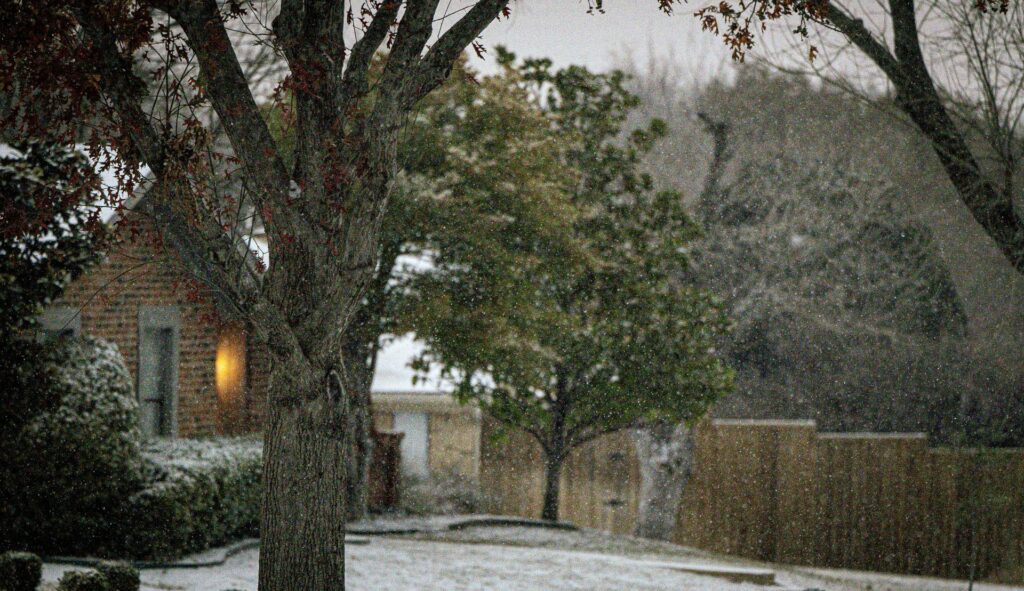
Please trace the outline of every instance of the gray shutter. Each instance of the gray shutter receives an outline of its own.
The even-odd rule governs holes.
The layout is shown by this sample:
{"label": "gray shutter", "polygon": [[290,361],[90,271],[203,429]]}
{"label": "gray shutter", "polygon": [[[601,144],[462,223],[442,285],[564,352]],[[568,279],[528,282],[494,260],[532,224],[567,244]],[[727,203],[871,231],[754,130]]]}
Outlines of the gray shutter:
{"label": "gray shutter", "polygon": [[177,388],[179,361],[180,313],[176,306],[139,306],[139,338],[137,391],[140,408],[140,426],[145,437],[174,436],[177,432]]}

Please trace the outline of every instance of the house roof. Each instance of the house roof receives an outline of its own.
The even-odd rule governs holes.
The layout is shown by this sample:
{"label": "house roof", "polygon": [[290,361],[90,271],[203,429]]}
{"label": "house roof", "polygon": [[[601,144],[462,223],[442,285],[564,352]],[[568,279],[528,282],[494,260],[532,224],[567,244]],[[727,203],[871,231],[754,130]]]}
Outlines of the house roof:
{"label": "house roof", "polygon": [[[424,379],[413,380],[416,374],[410,367],[410,362],[424,350],[424,345],[409,334],[389,339],[379,352],[371,388],[372,392],[402,395],[431,395],[450,393],[453,389],[450,383],[446,383],[441,380],[439,371],[435,369]],[[251,264],[257,256],[265,269],[269,268],[270,259],[268,242],[264,233],[242,236],[247,252],[247,259]],[[118,188],[118,181],[114,171],[104,167],[90,156],[90,160],[100,176],[102,185],[107,189]],[[119,201],[127,211],[143,206],[147,192],[141,190],[131,194],[122,191]],[[119,208],[101,202],[98,206],[103,223],[112,224],[118,222]],[[9,145],[0,143],[0,157],[20,156],[21,152]],[[148,167],[140,170],[142,177],[149,177]],[[406,262],[414,267],[424,265],[419,261]],[[80,152],[89,156],[83,146],[77,146]]]}

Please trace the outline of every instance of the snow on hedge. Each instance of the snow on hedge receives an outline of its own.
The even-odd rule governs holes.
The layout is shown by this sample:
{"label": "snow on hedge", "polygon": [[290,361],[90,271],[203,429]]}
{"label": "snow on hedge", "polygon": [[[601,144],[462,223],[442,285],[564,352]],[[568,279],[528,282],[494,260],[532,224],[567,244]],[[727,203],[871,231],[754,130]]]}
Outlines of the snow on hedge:
{"label": "snow on hedge", "polygon": [[143,453],[147,486],[130,498],[134,519],[128,547],[133,548],[137,558],[154,559],[171,558],[226,543],[235,539],[257,535],[261,492],[262,443],[253,438],[220,438],[200,440],[159,440],[146,444]]}

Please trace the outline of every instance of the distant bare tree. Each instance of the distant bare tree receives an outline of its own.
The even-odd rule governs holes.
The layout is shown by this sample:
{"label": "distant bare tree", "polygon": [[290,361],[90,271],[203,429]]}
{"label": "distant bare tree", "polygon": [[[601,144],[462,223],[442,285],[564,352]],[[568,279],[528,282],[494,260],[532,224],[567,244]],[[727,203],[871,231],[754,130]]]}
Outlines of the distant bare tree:
{"label": "distant bare tree", "polygon": [[[670,541],[675,527],[677,509],[693,468],[695,443],[692,424],[654,419],[633,430],[632,435],[640,466],[641,481],[637,523],[633,534],[639,537]],[[702,195],[709,199],[720,191],[721,180],[732,153],[729,143],[729,125],[716,120],[704,113],[698,113],[697,118],[702,121],[713,140],[712,157],[706,173]],[[665,100],[665,106],[682,105],[678,97],[679,85],[660,83],[653,87]],[[667,79],[665,70],[651,70],[647,73],[663,81]]]}
{"label": "distant bare tree", "polygon": [[[970,88],[990,110],[1005,114],[1006,105],[994,99],[1007,96],[990,84],[997,80],[987,68],[997,61],[1019,59],[1019,48],[1012,45],[1021,25],[1009,0],[981,0],[961,9],[954,0],[889,0],[885,2],[840,3],[834,0],[734,0],[710,6],[698,11],[705,28],[720,33],[739,59],[753,46],[757,29],[769,21],[796,19],[795,31],[806,37],[812,30],[819,34],[809,46],[809,57],[843,61],[853,53],[868,58],[894,90],[896,106],[928,140],[966,208],[996,244],[1006,259],[1020,273],[1024,273],[1024,221],[1019,210],[1019,196],[1007,191],[1005,179],[994,179],[983,167],[978,152],[957,120],[947,98],[951,93],[935,75],[937,56],[928,54],[929,38],[935,28],[950,28],[955,38],[966,42],[969,51],[968,68],[972,62],[986,70]],[[977,52],[983,34],[994,41],[987,49]],[[928,22],[935,17],[953,18],[933,27]],[[981,17],[1000,22],[981,25]],[[998,38],[1012,43],[1004,50]],[[962,77],[964,72],[955,71],[952,80]],[[1016,97],[1017,91],[1011,89],[1008,95]],[[948,49],[957,45],[940,43]]]}

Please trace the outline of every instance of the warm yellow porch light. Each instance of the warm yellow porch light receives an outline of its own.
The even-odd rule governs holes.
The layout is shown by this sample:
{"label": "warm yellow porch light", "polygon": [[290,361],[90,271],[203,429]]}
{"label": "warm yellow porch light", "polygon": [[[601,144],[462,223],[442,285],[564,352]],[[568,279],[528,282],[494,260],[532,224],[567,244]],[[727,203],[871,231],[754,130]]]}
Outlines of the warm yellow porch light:
{"label": "warm yellow porch light", "polygon": [[244,390],[246,359],[245,333],[241,326],[235,325],[228,325],[221,328],[219,333],[215,361],[215,377],[216,387],[219,399],[225,403],[232,403],[241,399]]}

